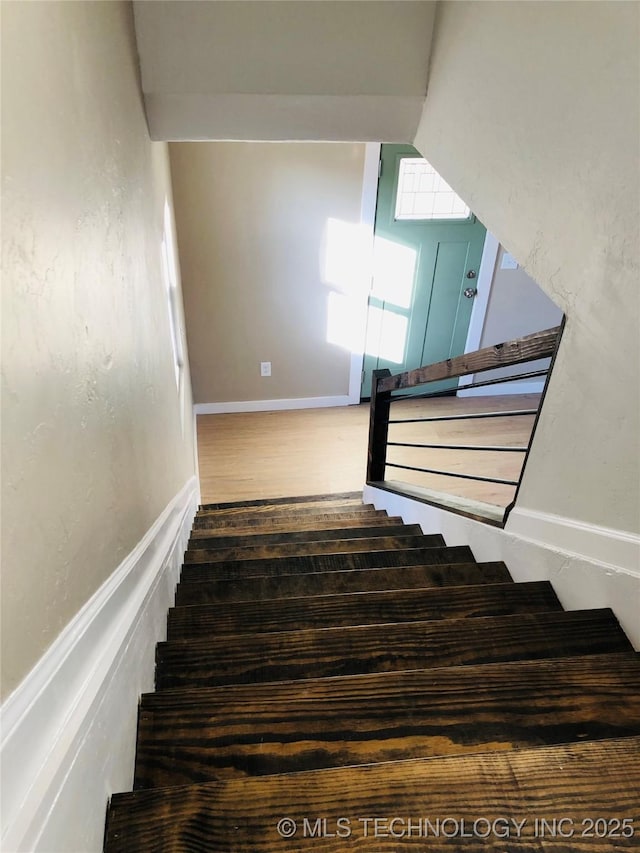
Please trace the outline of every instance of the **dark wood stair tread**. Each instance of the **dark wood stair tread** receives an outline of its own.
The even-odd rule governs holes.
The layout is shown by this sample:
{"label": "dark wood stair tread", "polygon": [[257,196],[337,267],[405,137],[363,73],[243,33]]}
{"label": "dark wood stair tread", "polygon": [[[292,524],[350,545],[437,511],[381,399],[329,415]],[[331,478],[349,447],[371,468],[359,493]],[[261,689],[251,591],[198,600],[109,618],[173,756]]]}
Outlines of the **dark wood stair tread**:
{"label": "dark wood stair tread", "polygon": [[[396,853],[402,839],[388,831],[388,822],[396,816],[416,822],[428,818],[434,827],[447,819],[463,820],[471,828],[475,820],[497,819],[525,821],[518,837],[514,830],[507,840],[492,832],[485,838],[450,837],[455,828],[450,822],[448,836],[405,838],[403,844],[437,853],[455,850],[487,853],[556,851],[560,853],[607,852],[638,848],[638,791],[640,787],[640,739],[635,737],[550,747],[432,759],[422,759],[274,776],[247,778],[114,795],[110,804],[104,853],[165,853],[169,851],[244,853],[282,853],[283,849],[340,853],[350,850]],[[633,837],[584,838],[586,823],[597,818],[613,829],[617,819],[632,818]],[[535,821],[570,820],[564,827],[576,829],[573,836],[540,837]],[[374,817],[388,821],[386,834],[374,833],[365,837],[363,820]],[[321,838],[304,832],[304,817],[314,825],[319,816],[330,830]],[[349,837],[329,834],[339,818],[346,818]],[[280,824],[283,829],[294,826],[288,842],[278,832],[279,821],[291,819],[297,824]]]}
{"label": "dark wood stair tread", "polygon": [[225,502],[200,504],[199,510],[207,510],[248,509],[257,507],[308,504],[308,503],[355,502],[362,502],[362,492],[325,493],[312,495],[292,496]]}
{"label": "dark wood stair tread", "polygon": [[237,513],[231,514],[220,512],[195,517],[193,525],[195,530],[222,527],[257,527],[267,524],[287,524],[302,525],[309,523],[336,520],[356,520],[360,519],[381,520],[389,516],[385,510],[376,510],[370,505],[346,507],[324,507],[314,510],[293,510],[284,508],[277,510],[241,514]]}
{"label": "dark wood stair tread", "polygon": [[[342,528],[314,529],[299,531],[286,530],[273,532],[269,531],[249,534],[217,534],[213,536],[192,536],[189,541],[188,550],[237,548],[256,547],[298,543],[303,545],[308,543],[382,537],[422,536],[422,531],[419,525],[405,525],[397,519],[395,524],[360,526],[349,526]],[[438,539],[439,544],[444,544],[443,539]]]}
{"label": "dark wood stair tread", "polygon": [[505,615],[562,609],[550,582],[543,582],[465,585],[459,587],[388,590],[377,592],[326,595],[266,600],[261,598],[241,603],[226,603],[224,607],[213,605],[196,605],[171,608],[168,615],[168,640],[205,636],[246,633],[264,633],[326,627],[341,627],[374,623],[418,621]]}
{"label": "dark wood stair tread", "polygon": [[635,655],[606,655],[602,656],[439,669],[223,689],[179,691],[179,695],[145,697],[139,714],[136,787],[155,787],[221,779],[236,774],[259,775],[493,750],[504,751],[529,747],[635,735],[640,737],[640,661]]}
{"label": "dark wood stair tread", "polygon": [[287,517],[252,520],[253,523],[225,523],[209,524],[205,526],[194,526],[191,533],[192,539],[247,535],[248,536],[260,535],[271,532],[278,533],[347,529],[356,529],[366,527],[376,527],[385,528],[403,524],[401,517],[378,516],[366,514],[352,515],[341,514],[334,516],[296,518],[292,519]]}
{"label": "dark wood stair tread", "polygon": [[603,610],[555,612],[498,617],[483,617],[467,620],[462,628],[459,620],[449,620],[336,628],[313,629],[250,636],[238,635],[161,643],[157,646],[156,689],[188,686],[199,687],[388,671],[486,663],[514,660],[550,658],[629,651],[632,647],[611,611]]}
{"label": "dark wood stair tread", "polygon": [[178,586],[176,592],[176,605],[195,605],[209,603],[240,601],[256,601],[301,596],[311,596],[339,593],[347,594],[359,592],[417,588],[504,583],[513,583],[505,564],[501,562],[486,563],[461,562],[424,565],[410,565],[387,568],[355,568],[338,571],[327,571],[266,576],[258,576],[216,580],[206,578],[198,582],[196,573],[183,570],[183,581]]}
{"label": "dark wood stair tread", "polygon": [[444,538],[439,534],[427,535],[417,534],[401,535],[387,535],[381,527],[378,535],[364,538],[353,538],[304,542],[283,543],[272,545],[255,545],[224,547],[216,545],[212,548],[188,550],[185,554],[185,564],[198,562],[219,563],[245,563],[255,560],[268,560],[280,557],[294,557],[341,554],[355,552],[365,552],[387,550],[393,551],[404,548],[426,548],[444,546]]}
{"label": "dark wood stair tread", "polygon": [[268,559],[255,559],[215,562],[183,563],[180,581],[185,582],[231,578],[286,575],[293,573],[311,573],[357,569],[381,568],[429,564],[445,564],[475,561],[469,546],[399,547],[395,549],[364,551],[366,550],[342,551],[337,553],[275,557]]}
{"label": "dark wood stair tread", "polygon": [[226,517],[230,518],[249,517],[257,517],[263,515],[288,513],[300,515],[306,513],[323,512],[334,509],[341,511],[356,511],[363,507],[371,510],[372,505],[363,503],[361,498],[338,498],[336,499],[322,499],[293,502],[287,501],[267,501],[243,504],[241,503],[235,506],[205,507],[197,511],[196,518],[203,518]]}

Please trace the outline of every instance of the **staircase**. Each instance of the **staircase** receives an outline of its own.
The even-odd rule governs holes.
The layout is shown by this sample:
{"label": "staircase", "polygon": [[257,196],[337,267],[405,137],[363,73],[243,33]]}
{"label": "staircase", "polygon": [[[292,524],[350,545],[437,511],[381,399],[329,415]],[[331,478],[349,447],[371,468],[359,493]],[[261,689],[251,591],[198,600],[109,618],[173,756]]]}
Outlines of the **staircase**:
{"label": "staircase", "polygon": [[447,547],[442,539],[364,504],[356,493],[203,506],[197,515],[174,607],[169,611],[167,640],[157,648],[156,692],[141,697],[133,793],[114,794],[108,811],[105,853],[199,852],[364,851],[391,853],[407,846],[420,851],[611,851],[640,848],[640,662],[610,610],[564,612],[549,582],[514,583],[504,563],[477,563],[468,547]]}

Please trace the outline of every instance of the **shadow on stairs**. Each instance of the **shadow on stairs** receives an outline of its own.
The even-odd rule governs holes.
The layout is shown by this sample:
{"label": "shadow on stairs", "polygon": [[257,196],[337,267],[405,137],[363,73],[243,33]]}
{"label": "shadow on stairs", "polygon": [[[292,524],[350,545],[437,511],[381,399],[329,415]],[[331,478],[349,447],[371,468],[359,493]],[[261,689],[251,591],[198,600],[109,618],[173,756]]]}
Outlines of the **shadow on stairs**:
{"label": "shadow on stairs", "polygon": [[174,607],[169,611],[167,640],[157,648],[156,692],[141,698],[133,792],[113,795],[108,811],[105,853],[333,851],[395,852],[406,846],[421,851],[614,851],[640,847],[640,662],[610,610],[564,612],[548,582],[514,583],[503,563],[476,563],[468,547],[447,548],[443,540],[362,503],[360,494],[345,494],[203,506],[197,515]]}

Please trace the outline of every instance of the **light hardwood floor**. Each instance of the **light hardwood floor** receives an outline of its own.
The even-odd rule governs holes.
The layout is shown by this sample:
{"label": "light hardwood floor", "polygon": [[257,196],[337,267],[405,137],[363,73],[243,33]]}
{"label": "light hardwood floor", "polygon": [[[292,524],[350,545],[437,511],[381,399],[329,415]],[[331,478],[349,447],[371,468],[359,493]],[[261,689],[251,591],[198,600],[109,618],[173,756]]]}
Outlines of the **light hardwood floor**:
{"label": "light hardwood floor", "polygon": [[[198,416],[198,446],[202,503],[362,490],[365,479],[369,414],[369,404],[340,408],[240,414]],[[390,440],[411,442],[526,446],[534,420],[533,416],[511,418],[396,425],[390,427]],[[430,468],[517,480],[524,453],[507,453],[389,448],[388,461]],[[448,397],[429,401],[399,401],[392,406],[392,419],[471,412],[506,411],[537,408],[539,397],[531,395],[475,398]],[[386,478],[404,481],[503,506],[512,500],[515,488],[388,468]]]}

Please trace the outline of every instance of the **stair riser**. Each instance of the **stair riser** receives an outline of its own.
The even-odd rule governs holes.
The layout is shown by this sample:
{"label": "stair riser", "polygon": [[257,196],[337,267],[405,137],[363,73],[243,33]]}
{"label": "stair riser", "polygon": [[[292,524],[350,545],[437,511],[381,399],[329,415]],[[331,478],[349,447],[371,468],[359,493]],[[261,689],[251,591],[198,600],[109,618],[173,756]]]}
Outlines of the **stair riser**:
{"label": "stair riser", "polygon": [[199,507],[198,512],[206,513],[219,511],[226,512],[258,512],[272,508],[279,509],[289,507],[296,509],[330,506],[363,506],[362,494],[354,492],[330,495],[325,495],[278,498],[203,504]]}
{"label": "stair riser", "polygon": [[640,660],[609,661],[595,657],[591,666],[587,660],[529,663],[518,665],[472,667],[390,676],[337,679],[326,682],[280,685],[262,690],[254,686],[255,694],[251,699],[241,691],[193,691],[193,697],[185,696],[181,708],[170,697],[167,707],[142,708],[139,717],[136,788],[207,781],[239,774],[263,775],[422,757],[435,757],[494,750],[500,751],[640,734]]}
{"label": "stair riser", "polygon": [[431,565],[474,562],[473,554],[467,546],[453,547],[401,548],[378,551],[357,551],[334,554],[309,555],[298,557],[275,557],[271,559],[259,559],[224,561],[213,563],[184,563],[180,580],[184,583],[214,580],[271,576],[275,577],[295,573],[312,573],[422,565]]}
{"label": "stair riser", "polygon": [[288,544],[297,543],[304,544],[316,542],[364,539],[383,536],[385,537],[422,536],[420,525],[407,525],[397,524],[393,525],[370,526],[359,528],[349,527],[344,529],[334,528],[325,530],[293,531],[236,536],[220,535],[205,537],[191,537],[188,546],[189,551],[202,549],[239,548]]}
{"label": "stair riser", "polygon": [[[389,568],[355,569],[344,571],[320,571],[309,573],[301,572],[285,576],[237,578],[217,581],[213,580],[198,582],[196,573],[183,570],[183,580],[176,589],[176,606],[206,604],[227,603],[237,601],[255,601],[292,597],[400,589],[431,588],[443,588],[453,586],[504,583],[512,582],[504,563],[470,563],[462,561],[454,564],[448,563],[425,565],[408,565]],[[205,576],[211,577],[207,569]]]}
{"label": "stair riser", "polygon": [[239,511],[203,513],[197,514],[194,519],[194,526],[249,526],[260,525],[264,523],[284,523],[293,522],[302,524],[315,521],[374,519],[383,519],[389,517],[385,510],[375,510],[372,505],[353,506],[320,507],[313,509],[298,509],[286,508],[257,511],[250,511],[243,513]]}
{"label": "stair riser", "polygon": [[228,604],[224,609],[214,606],[198,605],[170,609],[168,617],[168,641],[198,637],[300,630],[307,628],[342,627],[356,625],[512,615],[526,612],[562,611],[561,606],[550,584],[542,582],[523,584],[483,585],[442,589],[423,589],[341,596],[327,596],[270,601],[258,600],[241,605]]}
{"label": "stair riser", "polygon": [[441,535],[404,535],[388,536],[384,534],[363,539],[346,539],[272,545],[222,548],[217,545],[213,548],[190,550],[185,553],[185,564],[202,562],[213,563],[247,562],[258,560],[269,560],[284,557],[294,557],[324,555],[337,555],[349,553],[389,550],[394,551],[406,548],[426,548],[444,546],[444,541]]}
{"label": "stair riser", "polygon": [[[640,788],[640,737],[521,751],[413,761],[272,777],[240,778],[224,782],[113,795],[107,829],[104,853],[161,853],[165,851],[256,853],[281,853],[285,848],[301,853],[344,853],[352,850],[397,853],[400,845],[436,853],[459,851],[466,853],[556,851],[560,853],[604,853],[637,848],[637,793]],[[597,816],[613,829],[624,816],[633,818],[634,838],[581,838],[581,834]],[[568,819],[577,835],[540,838],[540,818],[551,823]],[[496,833],[505,827],[500,821],[488,839],[473,837],[474,820],[484,829],[486,820],[504,816],[511,833],[507,840]],[[319,817],[321,837],[305,831],[304,818],[312,829]],[[411,837],[397,838],[407,827],[407,817],[415,824]],[[434,827],[448,826],[444,835],[430,832],[424,818]],[[470,836],[460,843],[461,820]],[[389,820],[402,815],[392,834]],[[348,834],[335,832],[341,818]],[[363,823],[373,817],[381,817],[381,824]],[[520,822],[519,836],[514,829],[513,820]],[[281,834],[291,828],[288,842]]]}
{"label": "stair riser", "polygon": [[462,632],[458,620],[391,625],[358,627],[259,635],[250,639],[241,635],[234,644],[230,637],[159,644],[157,649],[156,689],[175,687],[202,687],[267,682],[315,677],[324,677],[448,666],[472,665],[512,660],[545,659],[585,654],[599,654],[632,651],[631,646],[610,611],[576,611],[569,613],[546,613],[470,620]]}
{"label": "stair riser", "polygon": [[385,514],[378,516],[366,514],[354,515],[341,515],[336,516],[306,517],[301,519],[284,517],[270,517],[258,520],[245,521],[240,523],[230,522],[220,522],[204,524],[194,524],[192,532],[192,538],[231,535],[250,535],[274,532],[293,532],[309,530],[344,529],[376,526],[381,527],[387,527],[402,524],[402,519],[398,517],[390,517]]}

